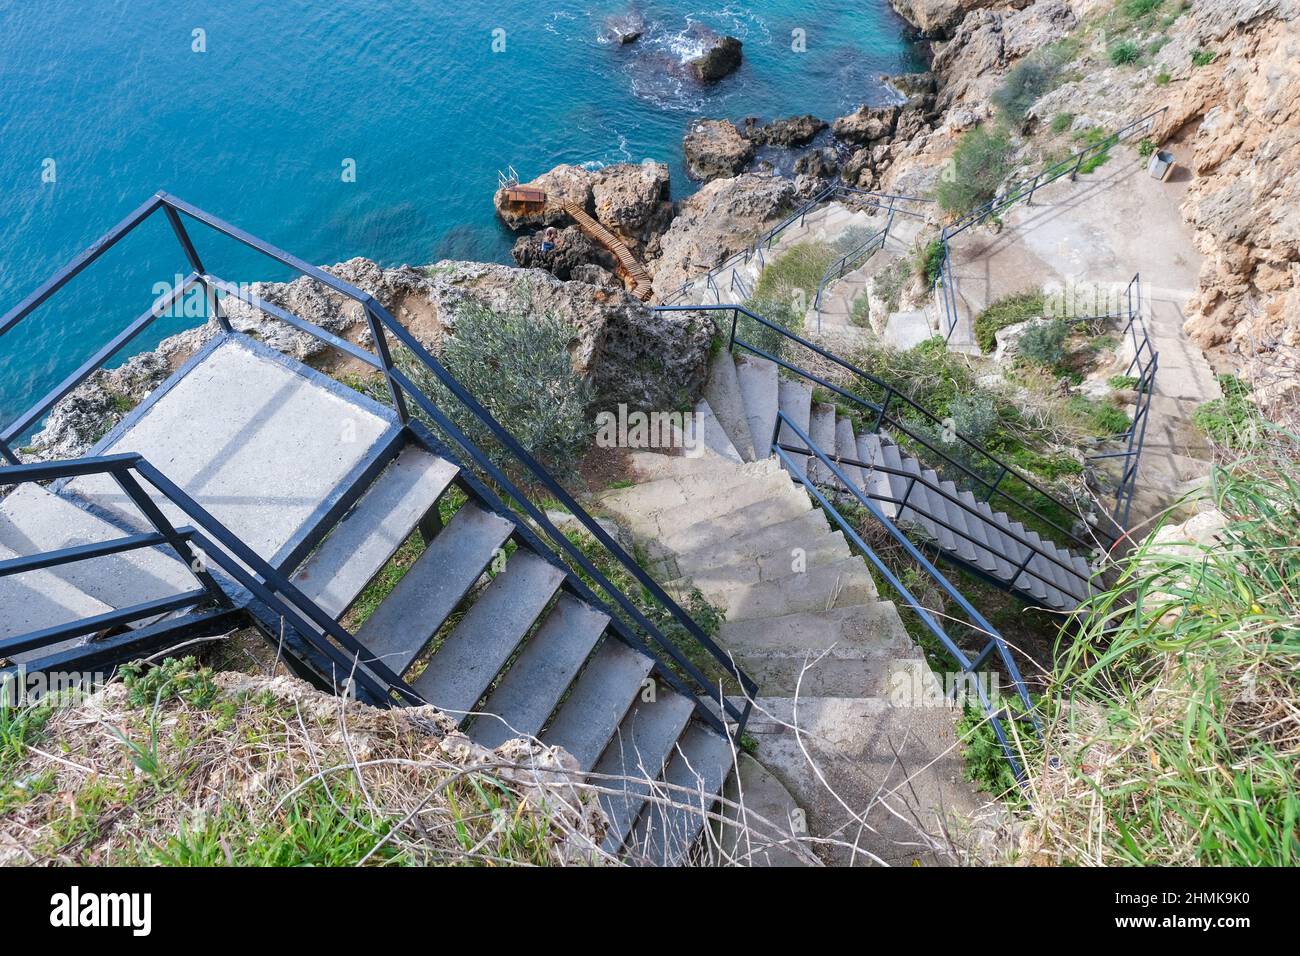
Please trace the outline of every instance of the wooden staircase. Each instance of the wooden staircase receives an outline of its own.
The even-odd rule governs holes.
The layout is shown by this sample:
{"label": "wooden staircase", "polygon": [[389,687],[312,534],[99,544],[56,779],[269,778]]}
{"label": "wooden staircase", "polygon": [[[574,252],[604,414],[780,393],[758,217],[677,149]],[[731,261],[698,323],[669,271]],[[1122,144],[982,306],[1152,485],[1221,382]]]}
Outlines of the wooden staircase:
{"label": "wooden staircase", "polygon": [[634,285],[634,294],[643,301],[648,301],[652,295],[651,280],[643,265],[635,258],[622,240],[609,231],[577,204],[572,202],[566,202],[564,208],[578,226],[588,237],[602,245],[614,255],[624,276],[631,279]]}

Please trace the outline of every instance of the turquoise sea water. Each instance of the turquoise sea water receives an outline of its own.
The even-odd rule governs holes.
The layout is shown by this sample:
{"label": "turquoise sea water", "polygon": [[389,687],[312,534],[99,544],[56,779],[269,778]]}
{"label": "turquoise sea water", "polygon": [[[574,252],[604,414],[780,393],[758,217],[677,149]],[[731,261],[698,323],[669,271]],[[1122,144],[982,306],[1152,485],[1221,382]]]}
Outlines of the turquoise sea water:
{"label": "turquoise sea water", "polygon": [[[495,222],[491,201],[497,170],[512,163],[526,180],[560,162],[601,164],[649,157],[671,163],[675,196],[691,191],[681,166],[681,136],[696,116],[771,117],[810,112],[829,118],[883,96],[876,77],[923,66],[886,0],[774,0],[746,3],[717,0],[657,0],[633,5],[648,22],[644,39],[624,48],[601,39],[607,17],[628,11],[628,0],[559,0],[538,4],[483,0],[335,0],[228,0],[220,4],[181,0],[0,0],[0,311],[9,308],[152,193],[163,188],[313,262],[330,263],[361,254],[386,264],[431,262],[444,257],[508,260],[509,237]],[[8,422],[150,304],[155,284],[188,269],[161,217],[121,245],[0,342],[0,414]],[[702,25],[743,39],[745,62],[738,74],[706,89],[680,74]],[[196,226],[195,239],[208,270],[236,282],[287,277]],[[137,341],[127,355],[185,327],[184,318],[165,318]],[[791,50],[794,30],[806,31],[806,53]],[[355,182],[342,176],[348,162],[355,166]],[[195,52],[197,29],[207,52]]]}

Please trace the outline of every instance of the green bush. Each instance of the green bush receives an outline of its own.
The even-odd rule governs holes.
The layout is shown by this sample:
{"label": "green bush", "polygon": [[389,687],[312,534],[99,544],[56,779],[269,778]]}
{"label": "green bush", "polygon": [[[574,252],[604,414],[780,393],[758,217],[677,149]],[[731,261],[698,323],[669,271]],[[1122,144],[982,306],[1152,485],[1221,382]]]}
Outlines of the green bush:
{"label": "green bush", "polygon": [[1063,112],[1055,115],[1051,122],[1051,131],[1055,134],[1060,134],[1069,130],[1074,122],[1075,115],[1068,112]]}
{"label": "green bush", "polygon": [[[798,310],[790,300],[757,296],[744,303],[744,307],[753,313],[798,335],[804,331],[805,313]],[[742,314],[737,321],[736,334],[738,338],[774,356],[781,357],[784,350],[791,344],[789,339],[778,332]],[[712,313],[719,317],[723,313]]]}
{"label": "green bush", "polygon": [[1157,147],[1154,141],[1149,138],[1143,138],[1138,145],[1138,152],[1141,157],[1148,158],[1156,152]]}
{"label": "green bush", "polygon": [[1051,65],[1034,58],[1026,58],[1015,65],[1008,73],[1001,86],[994,92],[992,99],[1005,118],[1014,122],[1022,120],[1032,105],[1055,86],[1058,71]]}
{"label": "green bush", "polygon": [[943,241],[939,238],[935,238],[919,249],[915,265],[915,274],[925,282],[927,288],[932,288],[939,278],[944,263],[945,249]]}
{"label": "green bush", "polygon": [[1045,297],[1041,290],[1027,289],[995,301],[983,310],[976,319],[974,328],[977,343],[983,353],[993,353],[996,349],[996,333],[1002,329],[1045,314],[1046,306]]}
{"label": "green bush", "polygon": [[1150,15],[1163,5],[1164,0],[1124,0],[1122,7],[1123,12],[1131,19],[1136,19]]}
{"label": "green bush", "polygon": [[1198,50],[1192,53],[1192,62],[1194,66],[1199,68],[1207,66],[1214,62],[1218,55],[1210,51],[1202,50]]}
{"label": "green bush", "polygon": [[1118,66],[1135,64],[1141,57],[1141,48],[1131,40],[1122,40],[1111,46],[1108,53],[1111,64]]}
{"label": "green bush", "polygon": [[1233,375],[1222,375],[1218,377],[1224,398],[1212,400],[1199,406],[1193,414],[1193,423],[1216,444],[1228,449],[1248,449],[1256,445],[1265,421],[1258,409],[1249,399],[1250,387]]}
{"label": "green bush", "polygon": [[1154,83],[1158,86],[1166,86],[1172,81],[1172,77],[1168,72],[1162,71],[1154,79]]}
{"label": "green bush", "polygon": [[1005,128],[996,125],[984,124],[965,134],[955,150],[951,161],[941,177],[935,195],[942,209],[950,215],[960,216],[993,199],[1010,172],[1015,149]]}
{"label": "green bush", "polygon": [[[477,303],[465,304],[456,313],[455,332],[446,342],[440,359],[449,372],[535,457],[548,469],[562,473],[571,471],[585,450],[594,431],[594,421],[587,413],[595,394],[589,382],[573,370],[569,349],[574,333],[572,327],[554,314],[535,309],[527,292],[521,290],[514,307],[500,314]],[[476,444],[501,466],[513,469],[514,463],[489,430],[420,363],[406,353],[398,353],[399,364]]]}
{"label": "green bush", "polygon": [[1032,326],[1023,333],[1018,344],[1019,354],[1025,359],[1038,365],[1050,367],[1060,362],[1064,355],[1064,346],[1069,330],[1068,324],[1064,318],[1059,318]]}
{"label": "green bush", "polygon": [[1139,384],[1139,380],[1136,376],[1121,375],[1112,376],[1108,381],[1111,388],[1118,390],[1131,390],[1136,389]]}

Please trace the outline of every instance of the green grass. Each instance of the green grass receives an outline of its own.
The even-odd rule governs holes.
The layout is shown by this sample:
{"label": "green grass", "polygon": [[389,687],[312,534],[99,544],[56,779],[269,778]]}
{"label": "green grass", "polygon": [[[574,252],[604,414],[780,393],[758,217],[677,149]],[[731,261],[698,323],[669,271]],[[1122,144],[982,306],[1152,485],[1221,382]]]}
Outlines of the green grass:
{"label": "green grass", "polygon": [[1050,126],[1052,132],[1059,135],[1069,130],[1074,122],[1075,116],[1073,113],[1063,112],[1055,115],[1052,120]]}
{"label": "green grass", "polygon": [[861,294],[854,300],[850,316],[850,321],[854,326],[863,327],[870,327],[870,298],[865,294]]}
{"label": "green grass", "polygon": [[1097,149],[1079,167],[1079,173],[1091,173],[1110,160],[1110,148],[1113,144],[1111,134],[1102,127],[1092,127],[1087,129],[1076,132],[1073,137],[1082,149]]}
{"label": "green grass", "polygon": [[1295,866],[1300,859],[1300,777],[1296,773],[1300,721],[1293,702],[1300,697],[1300,626],[1296,596],[1300,591],[1300,471],[1293,446],[1288,454],[1240,462],[1213,474],[1210,499],[1226,522],[1216,541],[1164,547],[1145,543],[1121,562],[1118,582],[1094,601],[1077,634],[1063,645],[1064,654],[1054,678],[1054,714],[1047,727],[1049,750],[1060,755],[1061,767],[1043,773],[1035,797],[1037,845],[1029,848],[1045,861],[1069,864],[1196,866]]}
{"label": "green grass", "polygon": [[974,326],[977,343],[984,353],[991,354],[996,350],[996,332],[1032,318],[1043,317],[1046,309],[1045,297],[1041,290],[1027,289],[1002,298],[987,306],[977,317]]}
{"label": "green grass", "polygon": [[1194,67],[1201,68],[1212,64],[1217,58],[1217,54],[1211,51],[1203,50],[1197,50],[1192,53],[1191,59]]}
{"label": "green grass", "polygon": [[1117,375],[1112,377],[1107,381],[1111,388],[1117,390],[1129,390],[1136,389],[1140,381],[1136,376],[1121,375]]}
{"label": "green grass", "polygon": [[928,242],[918,250],[914,266],[915,274],[925,282],[927,288],[932,288],[937,281],[943,267],[945,252],[944,245],[941,239],[935,238]]}
{"label": "green grass", "polygon": [[1224,448],[1242,450],[1251,448],[1257,443],[1267,426],[1264,418],[1257,407],[1249,400],[1250,387],[1233,375],[1220,375],[1218,379],[1224,397],[1201,404],[1193,414],[1193,424],[1216,444]]}
{"label": "green grass", "polygon": [[1142,53],[1141,48],[1134,42],[1130,40],[1122,40],[1109,47],[1108,56],[1112,64],[1116,66],[1131,65],[1136,63],[1141,59]]}
{"label": "green grass", "polygon": [[754,299],[759,300],[774,300],[790,302],[802,295],[802,309],[806,311],[814,301],[819,283],[827,269],[840,255],[832,244],[820,241],[812,240],[795,244],[764,268],[754,289]]}
{"label": "green grass", "polygon": [[1172,76],[1168,72],[1162,71],[1156,75],[1153,82],[1158,86],[1167,86],[1172,80]]}

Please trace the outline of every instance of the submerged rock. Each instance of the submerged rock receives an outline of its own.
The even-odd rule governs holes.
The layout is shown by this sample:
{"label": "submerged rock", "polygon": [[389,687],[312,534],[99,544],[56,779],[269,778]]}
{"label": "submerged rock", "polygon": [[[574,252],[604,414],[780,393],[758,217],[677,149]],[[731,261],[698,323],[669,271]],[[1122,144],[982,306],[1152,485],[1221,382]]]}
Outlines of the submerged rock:
{"label": "submerged rock", "polygon": [[646,28],[646,23],[644,18],[639,12],[633,11],[628,13],[609,17],[605,23],[605,36],[611,40],[621,45],[626,45],[634,43],[644,35]]}
{"label": "submerged rock", "polygon": [[741,135],[735,124],[725,120],[704,120],[695,124],[687,134],[683,142],[689,175],[696,180],[707,181],[718,178],[734,176],[741,172],[754,157],[755,147],[753,142]]}

